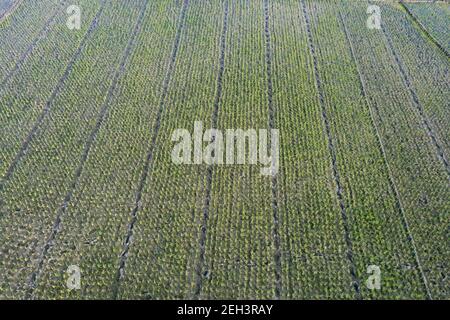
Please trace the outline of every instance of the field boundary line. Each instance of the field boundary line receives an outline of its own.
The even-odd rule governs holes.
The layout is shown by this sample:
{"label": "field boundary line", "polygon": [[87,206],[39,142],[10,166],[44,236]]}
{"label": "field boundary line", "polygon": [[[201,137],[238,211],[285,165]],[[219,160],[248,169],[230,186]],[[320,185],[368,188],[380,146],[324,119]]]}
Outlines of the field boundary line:
{"label": "field boundary line", "polygon": [[[272,175],[271,182],[272,199],[273,221],[273,231],[272,229],[274,243],[275,283],[275,299],[280,299],[282,290],[282,273],[280,241],[279,228],[278,197],[278,182],[277,175]],[[265,53],[266,71],[267,83],[267,98],[269,115],[268,120],[268,125],[270,130],[275,129],[275,113],[273,105],[273,93],[272,70],[272,58],[273,54],[271,44],[270,20],[269,9],[269,0],[264,0],[264,28],[266,52]]]}
{"label": "field boundary line", "polygon": [[54,100],[60,92],[60,91],[64,86],[67,79],[71,73],[74,66],[84,49],[86,44],[92,33],[97,27],[98,20],[102,13],[104,8],[105,0],[103,0],[101,5],[89,28],[85,34],[76,52],[72,57],[63,74],[59,80],[50,96],[46,102],[45,107],[36,120],[27,136],[23,142],[21,147],[14,159],[8,168],[4,176],[0,181],[0,192],[2,191],[6,183],[12,176],[19,163],[25,155],[31,142],[36,135],[42,123],[50,111]]}
{"label": "field boundary line", "polygon": [[37,269],[30,277],[29,286],[29,291],[26,298],[28,299],[32,298],[32,294],[43,267],[45,259],[55,239],[61,228],[60,228],[62,217],[65,213],[81,176],[92,146],[102,125],[105,121],[107,117],[107,114],[120,78],[125,70],[128,59],[135,45],[137,36],[140,32],[142,23],[149,1],[147,0],[141,9],[141,11],[122,57],[121,61],[116,71],[106,96],[96,124],[87,141],[84,148],[80,163],[75,172],[74,178],[67,193],[63,203],[59,209],[56,217],[52,231],[41,253],[41,255]]}
{"label": "field boundary line", "polygon": [[352,284],[355,291],[356,298],[361,300],[362,296],[360,290],[360,283],[356,271],[356,267],[353,256],[353,247],[344,198],[342,192],[342,187],[337,166],[337,162],[336,153],[331,133],[331,129],[326,109],[323,88],[318,67],[318,60],[316,55],[316,51],[313,40],[309,16],[306,7],[305,0],[300,0],[302,5],[303,13],[307,31],[310,53],[313,59],[314,71],[318,93],[319,102],[322,109],[322,116],[328,141],[328,148],[330,153],[333,176],[334,181],[336,185],[336,193],[340,208],[344,231],[345,241],[347,248],[347,258],[350,264],[349,269],[352,280]]}
{"label": "field boundary line", "polygon": [[1,14],[0,15],[0,23],[1,23],[9,17],[23,2],[23,0],[18,0],[13,3],[13,4],[10,8]]}
{"label": "field boundary line", "polygon": [[384,23],[381,26],[388,48],[394,58],[400,72],[401,78],[402,76],[403,83],[408,90],[412,99],[413,104],[419,113],[421,119],[427,133],[430,138],[432,143],[436,149],[437,155],[439,159],[443,164],[446,170],[450,181],[450,166],[447,160],[447,158],[442,147],[439,143],[435,133],[430,124],[431,123],[426,114],[424,109],[404,67],[400,57],[396,51],[390,35],[386,29]]}
{"label": "field boundary line", "polygon": [[131,219],[128,225],[126,237],[125,236],[122,253],[121,252],[119,259],[119,266],[113,287],[112,298],[117,299],[121,280],[123,279],[129,250],[131,245],[134,226],[137,220],[137,214],[141,206],[142,193],[149,173],[150,168],[153,162],[153,155],[156,144],[161,122],[162,114],[165,108],[165,104],[170,81],[172,77],[172,73],[175,67],[176,59],[181,39],[181,35],[185,25],[185,20],[186,14],[189,4],[189,0],[184,0],[183,5],[178,20],[178,25],[170,59],[165,77],[163,81],[162,88],[157,115],[154,128],[151,132],[153,132],[151,142],[144,165],[142,174],[140,178],[134,205],[135,206],[131,213]]}
{"label": "field boundary line", "polygon": [[[16,63],[13,69],[8,72],[5,77],[0,84],[0,95],[3,95],[3,91],[6,85],[12,77],[16,74],[23,64],[28,58],[32,53],[40,41],[46,37],[55,20],[58,15],[59,9],[56,9],[52,15],[47,21],[42,29],[37,36],[22,55],[21,55],[19,59]],[[63,0],[57,8],[62,8],[68,0]]]}
{"label": "field boundary line", "polygon": [[[372,125],[375,131],[381,153],[383,157],[383,161],[386,167],[390,187],[394,193],[397,207],[401,214],[403,227],[404,227],[407,234],[408,239],[411,244],[412,249],[416,262],[418,268],[428,297],[431,301],[433,299],[429,289],[428,282],[423,270],[412,233],[410,229],[408,220],[406,216],[399,192],[394,179],[392,173],[387,157],[384,146],[375,118],[367,92],[367,88],[357,59],[351,38],[346,26],[344,18],[341,11],[338,12],[342,23],[343,29],[347,39],[349,46],[352,59],[353,60],[359,77],[361,93],[364,97],[370,114]],[[374,100],[373,105],[375,110],[378,110],[377,104]]]}
{"label": "field boundary line", "polygon": [[[200,251],[199,259],[196,268],[196,284],[193,298],[198,299],[201,293],[203,281],[202,271],[204,267],[207,235],[207,223],[209,219],[210,212],[211,194],[213,175],[213,165],[208,165],[207,174],[204,208],[203,209],[203,216],[200,239],[199,241]],[[224,5],[224,12],[222,34],[221,33],[220,44],[219,71],[217,78],[217,85],[216,94],[214,102],[213,113],[211,121],[213,130],[217,128],[218,121],[219,107],[222,97],[222,83],[225,67],[225,61],[226,39],[228,27],[228,23],[229,5],[228,0],[225,0]],[[211,139],[214,141],[215,137]]]}
{"label": "field boundary line", "polygon": [[440,43],[428,30],[423,24],[420,20],[408,7],[404,2],[404,1],[400,0],[399,2],[410,18],[429,39],[436,47],[440,49],[443,54],[448,58],[450,58],[450,54],[447,50],[447,49],[443,47]]}

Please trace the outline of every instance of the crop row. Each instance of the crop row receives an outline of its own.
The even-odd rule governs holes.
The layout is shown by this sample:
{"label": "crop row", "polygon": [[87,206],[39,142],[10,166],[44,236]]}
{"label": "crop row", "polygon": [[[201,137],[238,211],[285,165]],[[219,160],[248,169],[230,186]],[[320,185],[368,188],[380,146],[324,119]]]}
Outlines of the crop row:
{"label": "crop row", "polygon": [[448,163],[450,155],[450,126],[448,126],[450,119],[450,111],[448,98],[450,94],[450,89],[448,85],[449,80],[448,76],[450,67],[448,58],[425,36],[420,31],[408,17],[407,13],[401,11],[395,7],[390,5],[381,6],[384,14],[383,23],[384,30],[388,39],[392,39],[392,47],[400,62],[401,68],[404,69],[412,90],[416,93],[418,102],[423,110],[422,122],[428,122],[430,127],[436,138],[437,142],[443,149],[444,156]]}
{"label": "crop row", "polygon": [[[87,141],[97,122],[115,73],[120,71],[120,63],[143,3],[127,4],[112,1],[108,1],[88,44],[84,50],[82,59],[75,63],[64,87],[55,98],[48,116],[44,120],[38,133],[31,142],[27,153],[18,166],[10,181],[6,183],[1,195],[5,203],[6,213],[0,220],[3,229],[9,231],[1,234],[2,250],[1,270],[5,280],[2,284],[2,295],[6,297],[23,297],[29,290],[34,281],[31,276],[39,266],[46,251],[52,251],[46,246],[54,244],[50,241],[54,228],[58,227],[59,211],[63,205],[71,188]],[[112,24],[115,32],[109,32]],[[8,286],[12,281],[14,286]]]}
{"label": "crop row", "polygon": [[278,204],[280,215],[281,254],[282,264],[282,283],[281,298],[350,298],[355,296],[347,255],[347,245],[345,241],[343,222],[337,196],[331,158],[330,147],[323,115],[323,111],[317,86],[316,69],[312,46],[316,48],[317,43],[311,43],[310,37],[315,38],[311,33],[312,26],[306,24],[305,13],[311,18],[310,10],[300,1],[271,1],[270,15],[273,44],[273,67],[275,127],[279,128],[281,140],[280,155],[280,171],[278,177]]}
{"label": "crop row", "polygon": [[[81,298],[110,298],[129,281],[135,277],[161,276],[156,274],[136,273],[130,265],[130,259],[135,255],[140,256],[144,253],[130,254],[123,270],[123,276],[118,279],[121,258],[132,218],[131,214],[135,208],[137,192],[151,142],[165,79],[181,11],[181,5],[153,2],[149,2],[136,42],[136,46],[131,54],[126,70],[119,80],[108,114],[107,120],[101,127],[94,142],[75,190],[61,222],[62,230],[55,239],[55,245],[44,265],[41,281],[36,292],[38,296]],[[67,293],[64,284],[65,271],[70,264],[78,264],[83,272],[84,290]],[[139,288],[143,284],[142,280],[130,282],[137,289],[130,291],[137,297],[144,297],[145,288]],[[155,234],[151,234],[141,245],[151,249]],[[134,246],[139,228],[135,226],[130,246]],[[149,256],[140,267],[145,267],[152,261]],[[138,211],[138,221],[143,218]],[[159,225],[151,224],[155,229]]]}
{"label": "crop row", "polygon": [[128,298],[138,294],[154,298],[192,298],[198,294],[199,282],[203,293],[208,277],[207,269],[203,269],[202,238],[210,233],[209,220],[205,223],[205,214],[213,215],[206,205],[208,171],[207,166],[177,165],[172,162],[171,155],[173,144],[171,137],[173,131],[178,128],[183,128],[192,132],[195,121],[202,121],[205,128],[212,126],[215,102],[218,92],[218,75],[220,71],[220,57],[224,10],[220,0],[207,3],[199,1],[189,1],[175,66],[165,102],[165,108],[161,118],[161,125],[156,142],[154,157],[147,181],[142,192],[142,203],[135,226],[134,243],[131,247],[123,285],[119,297]]}
{"label": "crop row", "polygon": [[25,58],[34,48],[40,40],[45,37],[49,29],[54,23],[57,16],[62,16],[65,11],[62,7],[63,2],[55,0],[47,0],[43,1],[22,1],[15,10],[13,15],[6,16],[4,20],[0,19],[0,83],[2,84],[7,75],[15,68],[16,64]]}
{"label": "crop row", "polygon": [[[199,298],[223,298],[232,299],[255,298],[275,298],[277,286],[278,263],[275,257],[277,253],[274,231],[274,213],[271,176],[261,176],[260,165],[250,165],[248,163],[243,165],[221,166],[213,166],[205,251],[202,290]],[[269,129],[269,121],[270,105],[269,101],[270,87],[268,59],[268,36],[265,30],[266,22],[264,1],[241,3],[230,1],[226,40],[222,98],[219,105],[217,123],[218,129]]]}
{"label": "crop row", "polygon": [[[367,7],[363,2],[359,5],[344,5],[341,12],[346,12],[344,19],[361,75],[365,83],[367,96],[382,143],[390,173],[395,184],[400,203],[405,216],[403,224],[407,223],[411,239],[404,241],[416,257],[416,263],[398,263],[398,268],[407,273],[420,273],[421,268],[425,277],[417,280],[423,282],[423,292],[429,291],[433,298],[441,298],[447,296],[445,285],[445,271],[448,267],[448,255],[445,248],[446,231],[445,220],[450,208],[447,199],[449,198],[448,179],[445,169],[437,155],[431,140],[422,124],[422,120],[416,110],[395,58],[382,30],[371,30],[360,27],[365,24],[366,17],[364,13]],[[391,33],[392,38],[404,36],[397,33]],[[392,237],[399,238],[395,233]],[[389,10],[383,11],[387,15]]]}
{"label": "crop row", "polygon": [[64,84],[65,79],[72,71],[72,65],[79,59],[83,49],[89,39],[91,26],[94,15],[98,12],[100,1],[83,1],[78,3],[83,7],[84,22],[82,30],[77,31],[69,30],[66,25],[64,16],[58,16],[48,35],[42,39],[18,70],[4,86],[0,88],[0,103],[2,107],[0,118],[2,125],[0,131],[1,135],[0,142],[0,175],[2,180],[11,168],[17,156],[32,129],[46,110],[51,107],[55,96]]}
{"label": "crop row", "polygon": [[448,22],[450,18],[450,5],[447,3],[435,3],[431,4],[417,3],[405,3],[405,5],[414,18],[418,20],[419,22],[431,36],[441,46],[448,56],[450,52],[450,42],[448,38],[449,29]]}
{"label": "crop row", "polygon": [[[194,298],[198,298],[202,292],[203,280],[209,280],[204,276],[209,274],[209,270],[205,271],[206,259],[205,255],[206,253],[206,244],[210,212],[212,187],[213,173],[214,169],[212,165],[209,165],[206,176],[205,198],[200,238],[199,242],[200,252],[196,267],[196,282],[194,294]],[[225,54],[228,30],[229,8],[229,1],[224,1],[224,15],[222,27],[222,32],[220,40],[219,68],[217,78],[217,86],[211,118],[211,124],[212,128],[217,128],[218,123],[219,107],[220,109],[223,90],[223,77],[225,70]]]}
{"label": "crop row", "polygon": [[[135,206],[131,214],[131,218],[127,227],[127,231],[124,243],[124,248],[121,254],[118,273],[117,281],[114,285],[118,288],[114,288],[114,299],[119,293],[119,288],[124,277],[126,263],[130,248],[133,238],[136,224],[138,223],[138,214],[141,211],[143,196],[145,196],[145,188],[148,177],[152,174],[155,155],[158,151],[158,145],[159,135],[162,124],[163,116],[170,107],[167,100],[169,92],[169,87],[176,65],[182,37],[186,22],[187,11],[189,6],[189,0],[184,0],[177,23],[177,29],[171,53],[167,67],[166,74],[161,89],[161,94],[159,102],[154,125],[151,131],[151,143],[147,151],[147,155],[144,164],[137,191],[136,192]],[[144,243],[143,242],[135,244],[139,249]],[[181,252],[179,259],[184,258]],[[130,291],[124,291],[127,293]]]}
{"label": "crop row", "polygon": [[[347,246],[346,257],[349,263],[355,297],[367,298],[380,296],[393,298],[397,295],[420,294],[422,288],[417,274],[404,272],[397,264],[399,258],[406,264],[414,260],[406,243],[407,235],[401,224],[401,214],[397,208],[394,192],[389,188],[387,169],[380,149],[364,94],[361,90],[360,79],[348,45],[344,27],[340,21],[336,4],[331,2],[321,3],[307,0],[305,17],[310,15],[313,42],[316,49],[312,54],[317,56],[317,67],[320,81],[317,86],[323,97],[322,105],[329,123],[323,123],[330,139],[329,145],[335,150],[331,155],[336,189],[336,195],[342,212],[343,232]],[[365,286],[366,270],[369,265],[378,265],[386,278],[381,291],[371,291]]]}

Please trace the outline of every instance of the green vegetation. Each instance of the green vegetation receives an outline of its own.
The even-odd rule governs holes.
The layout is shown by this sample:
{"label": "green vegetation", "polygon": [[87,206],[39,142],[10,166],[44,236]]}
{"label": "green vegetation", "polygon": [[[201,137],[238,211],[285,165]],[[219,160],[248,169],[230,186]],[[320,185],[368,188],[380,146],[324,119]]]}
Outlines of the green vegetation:
{"label": "green vegetation", "polygon": [[422,25],[425,29],[446,51],[448,56],[450,49],[450,40],[448,36],[448,22],[450,18],[450,9],[449,4],[441,3],[432,4],[424,3],[406,3],[407,9],[409,9],[411,13]]}
{"label": "green vegetation", "polygon": [[[415,20],[396,2],[320,0],[210,0],[148,1],[78,0],[82,13],[81,30],[68,30],[65,0],[22,1],[0,24],[0,298],[5,299],[225,299],[449,299],[450,143],[449,58],[436,43],[444,44],[449,33],[448,5],[405,4],[417,15]],[[260,175],[261,164],[217,165],[179,165],[172,162],[172,133],[177,129],[193,130],[195,121],[202,121],[205,128],[232,129],[279,129],[280,170],[276,176]],[[381,30],[366,28],[368,4],[380,5]],[[81,268],[81,289],[72,291],[65,286],[71,264]],[[381,289],[376,291],[366,286],[371,264],[381,269]]]}

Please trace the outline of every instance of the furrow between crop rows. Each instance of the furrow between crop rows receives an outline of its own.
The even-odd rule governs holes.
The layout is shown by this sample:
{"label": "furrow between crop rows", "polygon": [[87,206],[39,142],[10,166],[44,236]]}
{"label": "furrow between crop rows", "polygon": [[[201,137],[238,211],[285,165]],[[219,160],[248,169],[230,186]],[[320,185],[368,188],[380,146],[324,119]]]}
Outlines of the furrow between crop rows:
{"label": "furrow between crop rows", "polygon": [[0,35],[0,81],[3,81],[7,74],[13,69],[17,62],[35,40],[39,38],[40,33],[45,29],[45,25],[50,21],[55,13],[55,7],[58,8],[62,3],[58,0],[46,0],[42,1],[24,1],[21,5],[16,8],[13,15],[8,16],[1,22]]}
{"label": "furrow between crop rows", "polygon": [[[63,203],[58,211],[53,227],[52,231],[43,249],[37,268],[30,277],[29,291],[27,295],[28,299],[33,297],[32,295],[43,266],[44,261],[58,232],[60,231],[62,218],[72,198],[74,190],[75,190],[80,178],[92,146],[102,125],[106,121],[108,110],[117,87],[118,81],[124,72],[130,55],[136,44],[136,36],[140,33],[142,23],[146,10],[147,10],[148,0],[144,4],[128,43],[119,66],[115,74],[101,110],[96,124],[87,141],[84,147],[79,166],[76,170],[75,175],[70,186],[70,189],[66,195]],[[97,16],[94,23],[95,25],[98,17]],[[101,11],[102,11],[104,2],[103,1]]]}
{"label": "furrow between crop rows", "polygon": [[[431,43],[426,34],[421,31],[410,18],[408,14],[400,6],[381,4],[380,8],[383,12],[382,27],[387,38],[382,41],[389,47],[393,47],[393,60],[396,55],[401,66],[402,77],[406,76],[408,84],[406,84],[415,94],[410,94],[413,101],[414,112],[418,112],[428,122],[424,129],[430,128],[437,143],[440,147],[447,162],[450,151],[450,142],[448,138],[450,134],[450,128],[448,124],[450,120],[450,111],[448,97],[450,93],[449,81],[450,61],[439,49]],[[444,22],[441,27],[443,33],[448,33],[448,27]],[[437,149],[438,157],[441,152]]]}
{"label": "furrow between crop rows", "polygon": [[[203,212],[203,217],[200,238],[199,242],[200,250],[199,260],[196,267],[196,271],[197,277],[194,297],[198,298],[201,294],[203,278],[203,274],[205,266],[205,249],[207,237],[207,224],[209,219],[211,198],[211,190],[213,175],[213,165],[209,165],[207,171],[205,197],[205,202]],[[225,67],[225,54],[228,24],[229,5],[228,0],[225,0],[223,23],[220,45],[219,62],[219,70],[217,78],[217,90],[214,102],[212,119],[211,120],[212,129],[217,129],[219,109],[220,103],[222,98],[223,78]],[[212,137],[212,141],[213,143],[216,137]]]}
{"label": "furrow between crop rows", "polygon": [[412,84],[405,70],[402,62],[393,45],[391,37],[383,24],[382,26],[382,30],[385,36],[386,41],[389,48],[395,60],[405,85],[408,89],[412,99],[413,103],[420,115],[425,129],[430,138],[432,143],[436,149],[437,155],[442,162],[449,176],[450,181],[450,166],[441,144],[437,141],[436,135],[433,129],[431,128],[429,120],[425,113],[424,109]]}
{"label": "furrow between crop rows", "polygon": [[38,35],[28,47],[24,53],[23,53],[15,64],[12,70],[9,71],[3,79],[0,84],[0,93],[3,93],[5,86],[10,80],[18,71],[22,66],[26,60],[32,53],[40,41],[46,37],[52,26],[58,16],[59,11],[63,8],[67,0],[64,0],[47,21],[42,29]]}
{"label": "furrow between crop rows", "polygon": [[[435,45],[445,54],[447,58],[450,58],[450,54],[446,47],[439,42],[430,32],[427,28],[421,21],[419,17],[415,14],[414,13],[404,1],[400,0],[400,4],[405,11],[407,12],[410,17],[417,25],[427,36],[433,43]],[[426,4],[421,4],[424,5],[428,5]],[[444,40],[445,42],[445,37]],[[448,43],[448,38],[447,41]]]}
{"label": "furrow between crop rows", "polygon": [[[340,3],[346,26],[362,79],[366,88],[365,93],[373,112],[373,118],[383,143],[384,153],[394,185],[404,213],[404,217],[400,214],[386,214],[381,216],[381,211],[377,212],[385,222],[384,229],[392,229],[389,237],[384,241],[392,242],[392,257],[402,258],[402,262],[392,266],[396,279],[401,279],[402,287],[397,286],[399,281],[384,283],[382,297],[408,296],[420,299],[430,298],[439,299],[448,294],[445,283],[445,270],[448,266],[448,253],[446,241],[448,231],[446,225],[449,193],[448,184],[448,174],[440,159],[436,155],[436,150],[423,126],[422,120],[413,103],[409,90],[406,86],[382,30],[363,28],[366,23],[367,2],[355,3]],[[383,22],[396,23],[388,18],[397,14],[393,7],[383,7]],[[377,264],[385,271],[388,266],[383,266],[391,255],[384,252]],[[423,277],[414,252],[413,240],[423,273]],[[424,287],[425,277],[430,295]],[[392,208],[393,212],[398,212],[398,208]],[[380,168],[380,174],[386,171]]]}
{"label": "furrow between crop rows", "polygon": [[[64,287],[60,285],[67,266],[75,264],[81,268],[84,282],[92,284],[79,291],[75,290],[68,294],[73,299],[99,298],[111,299],[117,277],[118,261],[123,250],[124,238],[129,222],[129,215],[123,213],[132,212],[135,205],[136,194],[143,164],[151,142],[149,136],[155,120],[159,102],[161,89],[175,37],[181,4],[149,2],[148,7],[142,22],[142,31],[137,35],[136,46],[131,54],[124,74],[120,78],[108,114],[108,120],[100,128],[92,147],[79,180],[61,223],[62,230],[57,234],[54,245],[44,264],[36,292],[37,297],[55,297],[68,295]],[[138,2],[136,6],[142,7],[142,2]],[[141,292],[133,291],[137,296]],[[159,45],[153,46],[156,41]],[[164,17],[161,21],[161,13]]]}
{"label": "furrow between crop rows", "polygon": [[38,129],[35,135],[41,130],[35,126],[48,117],[49,102],[54,101],[58,94],[64,87],[63,79],[74,71],[69,69],[75,60],[76,64],[85,57],[82,51],[77,53],[82,46],[86,46],[89,29],[100,7],[101,0],[92,1],[82,0],[78,4],[83,6],[86,23],[82,24],[81,29],[75,31],[68,29],[64,22],[64,15],[58,17],[47,37],[41,41],[16,75],[6,86],[0,97],[0,103],[3,107],[0,116],[1,125],[0,130],[0,184],[6,184],[5,176],[8,174],[8,170],[14,171],[15,160],[26,142],[30,140],[30,131]]}
{"label": "furrow between crop rows", "polygon": [[[278,181],[277,176],[273,171],[271,180],[272,186],[272,198],[273,220],[273,232],[275,272],[275,298],[279,299],[282,293],[282,278],[281,274],[282,270],[279,228],[278,198]],[[269,6],[269,0],[264,0],[264,27],[266,51],[265,55],[266,59],[267,85],[268,111],[268,126],[271,131],[275,128],[275,119],[273,101],[272,63],[272,53],[270,27]]]}
{"label": "furrow between crop rows", "polygon": [[133,231],[137,219],[137,215],[141,205],[142,196],[142,192],[152,165],[155,149],[161,123],[161,118],[165,107],[169,84],[172,76],[173,70],[175,66],[183,29],[185,24],[185,17],[189,4],[189,0],[184,0],[179,19],[179,23],[176,36],[175,37],[171,58],[168,66],[166,76],[162,85],[162,90],[155,126],[152,131],[151,143],[143,169],[136,195],[135,207],[131,213],[131,219],[127,228],[127,232],[124,243],[123,250],[120,256],[119,263],[119,267],[117,274],[116,284],[114,285],[113,298],[117,298],[119,290],[120,283],[124,273],[129,250],[132,241]]}
{"label": "furrow between crop rows", "polygon": [[105,0],[103,0],[101,5],[89,28],[83,38],[78,48],[66,68],[63,75],[58,81],[51,95],[47,101],[43,110],[33,125],[33,126],[23,142],[21,147],[6,171],[5,175],[0,182],[0,192],[4,188],[5,184],[9,181],[20,161],[26,154],[32,140],[36,135],[42,123],[50,111],[55,99],[59,94],[61,90],[64,86],[67,79],[73,70],[74,65],[78,61],[82,54],[88,40],[89,40],[92,33],[97,26],[98,20],[102,13],[105,5]]}
{"label": "furrow between crop rows", "polygon": [[[350,34],[348,31],[342,12],[338,12],[348,44],[352,59],[354,62],[357,70],[361,88],[361,93],[364,97],[371,116],[371,120],[379,146],[380,152],[383,156],[383,160],[385,165],[388,176],[390,188],[391,188],[395,195],[395,199],[398,210],[402,217],[402,223],[404,228],[411,243],[411,248],[425,288],[428,298],[432,299],[432,296],[430,292],[427,279],[423,271],[423,269],[413,236],[410,229],[407,217],[406,217],[404,208],[401,201],[399,192],[392,175],[391,169],[389,165],[384,145],[379,131],[380,131],[376,123],[374,112],[372,111],[371,102],[367,93],[367,89],[355,52]],[[374,109],[378,109],[375,101],[373,101]]]}
{"label": "furrow between crop rows", "polygon": [[[89,40],[83,50],[82,58],[76,61],[63,86],[54,100],[51,110],[42,122],[39,132],[29,145],[26,157],[22,158],[14,173],[2,191],[4,208],[7,213],[0,221],[1,228],[10,228],[15,231],[10,234],[0,234],[2,244],[0,251],[4,257],[0,267],[5,279],[15,279],[16,286],[7,286],[8,282],[0,284],[5,297],[30,297],[30,277],[36,270],[36,266],[42,266],[42,270],[31,297],[40,297],[40,290],[35,291],[40,284],[45,265],[61,233],[67,232],[63,221],[67,214],[58,216],[62,210],[68,211],[61,207],[73,185],[87,141],[95,129],[105,104],[116,73],[121,64],[123,56],[143,6],[143,2],[127,3],[107,1],[102,13],[98,18],[98,24],[93,30]],[[97,2],[85,1],[84,12],[88,13],[93,9],[98,10]],[[109,32],[111,23],[121,25],[114,33]],[[61,230],[55,230],[55,221]],[[24,176],[22,172],[31,172]],[[50,237],[55,236],[54,242]],[[41,254],[47,252],[46,257]],[[20,249],[10,250],[15,247]]]}
{"label": "furrow between crop rows", "polygon": [[306,22],[310,52],[313,58],[314,64],[314,71],[320,103],[322,107],[322,115],[328,140],[329,150],[332,163],[333,175],[334,181],[336,184],[336,192],[341,210],[345,235],[345,239],[347,246],[347,256],[350,266],[350,273],[352,277],[353,285],[355,290],[356,298],[360,299],[361,297],[359,280],[356,275],[356,269],[353,257],[353,248],[347,216],[346,209],[342,192],[342,188],[336,162],[336,154],[331,132],[330,125],[325,107],[322,84],[319,72],[315,46],[313,41],[309,17],[304,0],[301,0],[303,9],[304,18]]}

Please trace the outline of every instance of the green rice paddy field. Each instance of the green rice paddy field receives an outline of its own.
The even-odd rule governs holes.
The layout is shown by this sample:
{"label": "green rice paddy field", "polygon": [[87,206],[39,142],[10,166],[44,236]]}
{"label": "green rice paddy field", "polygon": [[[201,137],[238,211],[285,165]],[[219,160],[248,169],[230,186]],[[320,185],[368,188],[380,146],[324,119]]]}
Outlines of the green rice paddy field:
{"label": "green rice paddy field", "polygon": [[[448,3],[400,3],[392,1],[329,0],[0,0],[0,299],[450,299],[450,8]],[[173,131],[180,128],[191,130],[197,120],[214,129],[279,129],[279,172],[273,176],[260,175],[260,164],[218,165],[179,165],[171,160]],[[67,27],[69,5],[81,8],[81,30]],[[367,27],[369,5],[380,7],[381,28]],[[69,265],[80,269],[80,288],[68,288]],[[380,271],[380,289],[368,287],[372,265]]]}

